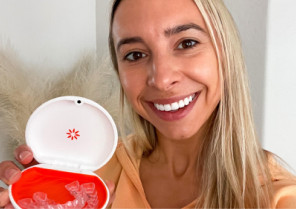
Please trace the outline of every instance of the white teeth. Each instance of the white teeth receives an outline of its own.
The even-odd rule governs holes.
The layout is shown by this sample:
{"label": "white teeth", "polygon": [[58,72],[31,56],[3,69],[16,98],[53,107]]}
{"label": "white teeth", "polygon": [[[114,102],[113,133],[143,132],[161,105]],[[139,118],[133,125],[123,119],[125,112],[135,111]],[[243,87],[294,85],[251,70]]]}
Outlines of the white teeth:
{"label": "white teeth", "polygon": [[187,98],[184,99],[184,104],[187,105],[189,104],[189,99]]}
{"label": "white teeth", "polygon": [[177,102],[176,102],[172,104],[171,105],[172,110],[178,110],[179,108],[179,106]]}
{"label": "white teeth", "polygon": [[180,100],[178,104],[179,104],[179,108],[183,108],[185,105],[183,100]]}
{"label": "white teeth", "polygon": [[165,106],[164,104],[164,110],[167,111],[171,111],[171,105],[170,104],[166,104]]}
{"label": "white teeth", "polygon": [[195,96],[195,94],[190,96],[185,98],[185,99],[178,101],[180,102],[175,102],[171,104],[160,104],[154,103],[155,108],[161,111],[173,111],[177,110],[186,106],[191,102],[192,102]]}
{"label": "white teeth", "polygon": [[189,97],[189,102],[193,101],[192,100],[192,96]]}

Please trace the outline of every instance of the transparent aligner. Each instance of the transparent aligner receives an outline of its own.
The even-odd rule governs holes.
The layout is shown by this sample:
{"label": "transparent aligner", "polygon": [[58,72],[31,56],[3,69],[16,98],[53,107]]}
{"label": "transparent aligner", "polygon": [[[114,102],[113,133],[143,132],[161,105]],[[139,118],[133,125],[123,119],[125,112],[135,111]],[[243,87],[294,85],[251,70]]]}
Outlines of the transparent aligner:
{"label": "transparent aligner", "polygon": [[40,207],[47,206],[49,205],[48,201],[47,194],[42,192],[37,192],[33,194],[33,199],[35,202],[36,206]]}
{"label": "transparent aligner", "polygon": [[48,199],[48,198],[46,193],[41,192],[37,192],[33,194],[33,200],[32,198],[28,198],[22,199],[18,201],[18,205],[22,208],[27,209],[68,209],[73,208],[77,209],[86,208],[97,208],[99,203],[96,189],[95,188],[95,184],[93,183],[85,183],[81,185],[80,185],[78,181],[75,181],[71,183],[64,186],[70,193],[72,195],[76,198],[75,199],[71,201],[69,201],[63,204],[58,204],[53,201],[54,200]]}
{"label": "transparent aligner", "polygon": [[93,183],[85,183],[81,185],[81,191],[82,191],[84,195],[84,199],[85,199],[87,203],[87,207],[90,208],[97,208],[99,200],[98,202],[98,199],[97,192],[95,188],[95,184]]}
{"label": "transparent aligner", "polygon": [[31,199],[33,198],[25,198],[23,199],[22,199],[17,202],[20,207],[25,209],[29,208],[28,209],[36,207],[35,206],[35,204],[33,200]]}
{"label": "transparent aligner", "polygon": [[64,207],[60,204],[56,204],[54,205],[47,205],[49,206],[45,209],[64,209]]}
{"label": "transparent aligner", "polygon": [[69,184],[65,185],[65,187],[70,193],[72,195],[76,198],[76,196],[80,196],[81,195],[80,186],[79,182],[77,181],[75,181]]}
{"label": "transparent aligner", "polygon": [[99,201],[97,200],[92,200],[94,201],[89,201],[86,207],[87,208],[98,208],[98,205]]}

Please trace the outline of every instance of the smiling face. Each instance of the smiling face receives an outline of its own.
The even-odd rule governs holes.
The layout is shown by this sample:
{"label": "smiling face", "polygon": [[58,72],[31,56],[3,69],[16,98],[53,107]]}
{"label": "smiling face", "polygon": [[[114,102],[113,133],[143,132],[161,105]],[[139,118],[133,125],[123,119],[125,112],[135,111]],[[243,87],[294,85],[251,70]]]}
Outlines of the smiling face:
{"label": "smiling face", "polygon": [[220,87],[217,56],[202,16],[194,2],[190,0],[123,0],[116,11],[112,28],[114,45],[117,59],[120,80],[127,98],[135,111],[141,116],[154,125],[159,135],[174,139],[182,139],[194,137],[206,122],[220,101]]}

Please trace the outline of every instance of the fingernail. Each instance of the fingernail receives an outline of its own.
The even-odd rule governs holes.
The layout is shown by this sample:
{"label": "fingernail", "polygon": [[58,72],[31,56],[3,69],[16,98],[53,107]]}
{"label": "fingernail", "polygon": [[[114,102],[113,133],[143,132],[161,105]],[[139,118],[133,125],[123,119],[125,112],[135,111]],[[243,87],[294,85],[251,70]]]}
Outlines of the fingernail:
{"label": "fingernail", "polygon": [[20,172],[18,170],[10,168],[11,169],[9,169],[5,171],[5,175],[7,179],[10,179],[18,174]]}
{"label": "fingernail", "polygon": [[24,160],[31,155],[31,152],[27,151],[22,152],[19,156],[20,160],[23,161]]}

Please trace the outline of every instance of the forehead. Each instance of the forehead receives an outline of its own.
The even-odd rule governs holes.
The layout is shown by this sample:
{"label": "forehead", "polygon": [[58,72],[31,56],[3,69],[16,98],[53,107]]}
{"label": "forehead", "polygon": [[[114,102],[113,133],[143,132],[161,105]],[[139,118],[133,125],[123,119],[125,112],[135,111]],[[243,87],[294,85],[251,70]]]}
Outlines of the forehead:
{"label": "forehead", "polygon": [[140,33],[136,35],[141,35],[141,33],[148,33],[152,31],[158,33],[160,33],[169,28],[179,25],[184,24],[193,23],[197,24],[206,30],[206,27],[202,16],[198,8],[193,0],[122,0],[116,11],[114,16],[113,29],[112,27],[114,39],[117,36],[127,36],[133,33]]}

